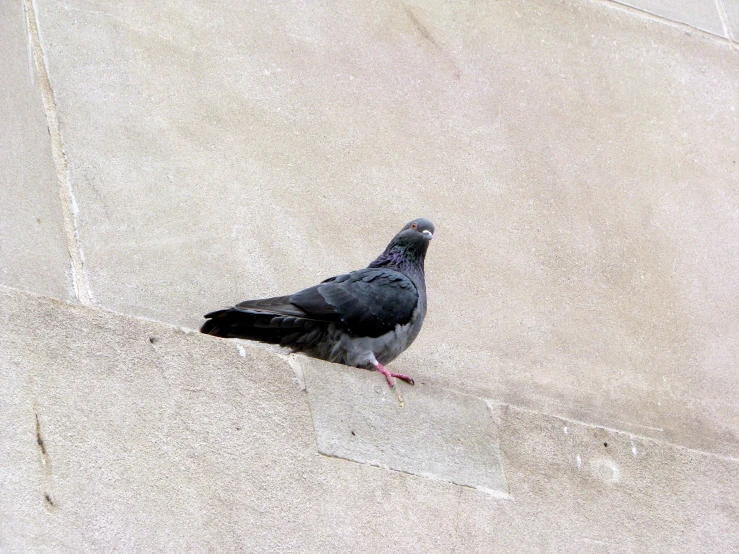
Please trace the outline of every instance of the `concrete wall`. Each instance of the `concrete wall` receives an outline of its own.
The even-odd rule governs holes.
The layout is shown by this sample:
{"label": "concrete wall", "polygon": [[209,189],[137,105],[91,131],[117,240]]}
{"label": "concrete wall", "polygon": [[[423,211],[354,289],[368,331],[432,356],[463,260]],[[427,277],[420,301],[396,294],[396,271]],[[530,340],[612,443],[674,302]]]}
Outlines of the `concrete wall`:
{"label": "concrete wall", "polygon": [[[725,552],[739,549],[739,22],[739,5],[732,0],[636,1],[546,0],[454,3],[68,2],[8,0],[0,3],[0,277],[0,540],[2,552],[157,551],[370,551]],[[198,335],[201,313],[245,299],[292,292],[331,275],[367,265],[406,221],[426,215],[438,226],[427,260],[430,311],[420,338],[392,367],[415,377],[418,385],[390,391],[377,374],[283,354],[278,349]]]}

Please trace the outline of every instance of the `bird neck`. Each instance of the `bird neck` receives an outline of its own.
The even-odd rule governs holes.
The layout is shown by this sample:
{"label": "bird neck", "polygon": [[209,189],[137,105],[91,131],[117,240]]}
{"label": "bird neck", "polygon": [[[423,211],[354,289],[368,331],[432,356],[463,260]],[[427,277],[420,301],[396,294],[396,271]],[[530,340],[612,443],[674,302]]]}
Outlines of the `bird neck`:
{"label": "bird neck", "polygon": [[397,244],[390,244],[380,256],[369,265],[370,268],[379,268],[384,267],[397,270],[409,276],[424,278],[424,253],[418,251],[405,245]]}

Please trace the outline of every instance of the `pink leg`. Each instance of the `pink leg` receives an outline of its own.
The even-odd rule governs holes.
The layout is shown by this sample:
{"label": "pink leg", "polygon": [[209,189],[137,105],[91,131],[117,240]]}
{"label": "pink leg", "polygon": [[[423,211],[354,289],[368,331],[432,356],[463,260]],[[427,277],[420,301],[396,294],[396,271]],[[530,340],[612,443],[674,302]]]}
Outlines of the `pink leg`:
{"label": "pink leg", "polygon": [[372,364],[378,372],[382,373],[385,377],[390,387],[392,388],[396,387],[393,378],[397,378],[407,382],[412,385],[414,385],[414,380],[410,377],[403,374],[395,373],[391,372],[381,364],[378,361]]}

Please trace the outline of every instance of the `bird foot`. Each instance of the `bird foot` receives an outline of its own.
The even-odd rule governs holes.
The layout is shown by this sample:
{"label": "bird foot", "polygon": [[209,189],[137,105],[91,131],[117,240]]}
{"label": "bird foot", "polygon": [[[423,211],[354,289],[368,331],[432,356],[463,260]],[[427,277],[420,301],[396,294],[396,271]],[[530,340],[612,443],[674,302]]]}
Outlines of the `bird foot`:
{"label": "bird foot", "polygon": [[393,388],[395,387],[395,383],[394,378],[400,379],[414,386],[414,380],[410,377],[403,374],[395,373],[390,371],[378,362],[372,364],[378,372],[382,373],[385,377],[390,387]]}

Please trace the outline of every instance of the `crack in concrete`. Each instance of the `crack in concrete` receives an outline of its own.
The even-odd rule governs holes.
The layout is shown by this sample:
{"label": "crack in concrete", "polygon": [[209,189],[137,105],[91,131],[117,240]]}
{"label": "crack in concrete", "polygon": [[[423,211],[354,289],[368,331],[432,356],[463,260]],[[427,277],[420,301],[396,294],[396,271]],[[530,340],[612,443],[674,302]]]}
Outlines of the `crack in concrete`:
{"label": "crack in concrete", "polygon": [[69,255],[71,260],[73,293],[75,297],[82,305],[93,305],[93,300],[85,268],[85,261],[81,246],[79,229],[77,223],[79,211],[68,172],[68,164],[62,141],[61,131],[54,96],[49,77],[40,37],[40,32],[33,0],[24,0],[24,9],[26,17],[29,44],[33,53],[47,121],[47,127],[51,140],[52,151],[60,192],[61,205]]}
{"label": "crack in concrete", "polygon": [[425,25],[422,24],[418,18],[414,13],[407,5],[403,5],[406,14],[409,18],[418,32],[420,33],[423,38],[431,43],[436,49],[440,51],[442,50],[440,46]]}
{"label": "crack in concrete", "polygon": [[49,457],[41,433],[41,428],[39,418],[37,413],[35,413],[36,435],[37,443],[42,454],[45,464],[48,468],[50,462]]}
{"label": "crack in concrete", "polygon": [[[515,405],[509,404],[502,404],[507,406],[511,409],[540,415],[549,418],[557,419],[571,424],[578,425],[592,429],[599,429],[615,435],[622,435],[628,437],[633,441],[636,438],[642,440],[670,446],[674,448],[684,449],[688,451],[708,456],[712,456],[733,462],[739,462],[739,458],[731,455],[697,448],[652,436],[644,435],[622,429],[615,428],[611,426],[580,420],[564,416]],[[634,424],[636,426],[651,429],[656,429],[644,425]]]}
{"label": "crack in concrete", "polygon": [[327,458],[334,459],[361,465],[378,468],[390,472],[394,472],[430,480],[447,484],[456,487],[478,491],[494,498],[498,500],[513,501],[514,499],[510,494],[485,487],[461,483],[447,477],[440,476],[430,472],[415,472],[400,468],[375,460],[358,460],[327,452],[317,450],[318,454]]}
{"label": "crack in concrete", "polygon": [[53,500],[48,490],[51,486],[51,461],[50,456],[47,450],[42,434],[40,421],[36,405],[34,401],[35,430],[36,442],[40,452],[44,473],[44,479],[45,483],[43,495],[45,504],[48,509],[52,509],[56,507],[56,504]]}

